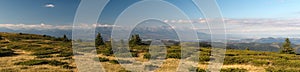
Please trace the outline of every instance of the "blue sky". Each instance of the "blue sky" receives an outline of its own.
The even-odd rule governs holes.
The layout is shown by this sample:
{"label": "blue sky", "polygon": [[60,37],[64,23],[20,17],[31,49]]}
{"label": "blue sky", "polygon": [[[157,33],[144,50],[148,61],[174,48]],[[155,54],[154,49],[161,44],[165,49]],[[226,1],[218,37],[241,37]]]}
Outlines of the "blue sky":
{"label": "blue sky", "polygon": [[[42,22],[49,24],[72,24],[75,13],[78,6],[81,0],[25,0],[27,1],[21,0],[0,0],[0,24],[15,24],[19,23],[28,24],[38,24]],[[300,18],[300,0],[217,0],[223,15],[226,18]],[[126,8],[130,5],[140,0],[110,0],[112,1],[108,4],[100,18],[100,22],[107,23],[112,23],[115,18]],[[188,15],[192,18],[196,19],[202,17],[197,9],[191,0],[166,0],[177,6],[184,11]],[[44,6],[47,4],[52,4],[56,6],[53,8],[48,8]]]}
{"label": "blue sky", "polygon": [[[250,34],[255,35],[259,34],[274,33],[268,35],[279,34],[284,34],[288,35],[293,34],[300,34],[298,33],[289,33],[292,32],[298,32],[300,27],[300,0],[216,0],[220,8],[222,15],[226,18],[228,33],[237,34]],[[72,25],[75,13],[78,6],[81,0],[0,0],[0,27],[11,27],[11,28],[20,26],[25,27],[40,27],[34,25],[40,25],[45,26],[44,24],[48,25],[48,27],[56,27],[54,25],[58,25],[65,26],[59,28],[66,28],[66,25]],[[117,16],[125,9],[132,4],[141,0],[111,0],[105,8],[99,19],[99,23],[104,24],[113,24]],[[191,0],[166,0],[179,8],[183,11],[192,19],[196,19],[203,18],[200,12],[192,2]],[[269,27],[266,29],[260,27],[265,27]],[[44,23],[43,25],[40,23]]]}
{"label": "blue sky", "polygon": [[300,0],[218,0],[219,5],[221,8],[224,17],[231,18],[299,18],[300,16],[299,14],[300,10]]}

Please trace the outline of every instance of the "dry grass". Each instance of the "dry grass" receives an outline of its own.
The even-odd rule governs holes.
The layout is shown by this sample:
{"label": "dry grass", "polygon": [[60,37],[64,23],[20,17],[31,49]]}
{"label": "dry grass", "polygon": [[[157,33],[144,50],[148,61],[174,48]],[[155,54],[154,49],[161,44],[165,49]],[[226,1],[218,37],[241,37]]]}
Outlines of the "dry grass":
{"label": "dry grass", "polygon": [[223,65],[222,69],[223,67],[223,69],[230,68],[239,68],[248,70],[250,72],[261,72],[265,71],[264,67],[255,66],[251,65]]}

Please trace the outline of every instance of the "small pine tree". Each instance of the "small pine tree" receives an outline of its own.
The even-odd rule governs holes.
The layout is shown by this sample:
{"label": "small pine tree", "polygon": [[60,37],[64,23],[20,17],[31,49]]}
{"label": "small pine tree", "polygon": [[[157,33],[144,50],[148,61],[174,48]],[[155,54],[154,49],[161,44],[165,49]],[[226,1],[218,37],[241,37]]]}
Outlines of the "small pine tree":
{"label": "small pine tree", "polygon": [[97,47],[102,45],[106,45],[105,44],[101,35],[101,33],[98,33],[95,40],[95,46]]}
{"label": "small pine tree", "polygon": [[142,43],[142,40],[138,34],[134,34],[136,35],[132,35],[132,37],[131,37],[129,42],[130,46],[133,46],[138,45]]}
{"label": "small pine tree", "polygon": [[3,38],[1,34],[0,36],[0,40],[4,39]]}
{"label": "small pine tree", "polygon": [[289,39],[290,38],[286,38],[282,48],[281,53],[290,54],[294,54],[295,53],[293,48],[291,47],[291,43]]}
{"label": "small pine tree", "polygon": [[249,51],[250,50],[249,47],[246,47],[246,50]]}
{"label": "small pine tree", "polygon": [[63,40],[64,42],[68,42],[69,41],[68,37],[64,34],[63,36]]}

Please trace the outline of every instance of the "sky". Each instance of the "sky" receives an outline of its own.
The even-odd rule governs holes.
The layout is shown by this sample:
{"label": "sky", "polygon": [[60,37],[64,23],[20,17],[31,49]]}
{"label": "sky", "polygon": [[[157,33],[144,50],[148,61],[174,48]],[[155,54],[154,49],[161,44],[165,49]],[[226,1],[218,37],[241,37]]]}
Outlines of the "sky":
{"label": "sky", "polygon": [[[227,28],[229,34],[237,34],[244,35],[242,34],[252,35],[249,37],[253,37],[263,35],[270,35],[268,36],[277,35],[300,35],[300,33],[296,33],[300,30],[300,0],[216,0],[221,12],[225,20]],[[0,28],[16,28],[20,27],[33,28],[44,28],[63,29],[68,28],[69,30],[73,22],[74,17],[76,13],[77,8],[80,3],[80,0],[0,0]],[[101,24],[107,24],[109,25],[114,24],[116,18],[127,8],[140,0],[111,0],[106,6],[103,11],[100,17],[98,22]],[[201,21],[203,17],[200,12],[195,5],[191,0],[165,0],[174,5],[183,11],[191,20],[186,20],[194,22]],[[184,24],[180,18],[173,18],[167,19],[168,22],[175,21],[172,23]],[[200,29],[207,28],[204,23],[195,23]],[[156,12],[160,11],[153,11]]]}

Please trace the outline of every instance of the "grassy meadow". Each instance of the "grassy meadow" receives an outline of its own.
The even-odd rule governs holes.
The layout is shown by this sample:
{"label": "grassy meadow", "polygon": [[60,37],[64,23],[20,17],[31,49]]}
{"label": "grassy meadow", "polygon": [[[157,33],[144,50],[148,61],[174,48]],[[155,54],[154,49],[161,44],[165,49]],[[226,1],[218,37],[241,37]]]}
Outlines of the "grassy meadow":
{"label": "grassy meadow", "polygon": [[[58,38],[45,35],[26,34],[20,33],[5,33],[1,32],[0,35],[0,72],[78,72],[73,56],[72,45],[71,41],[66,39],[62,37]],[[237,50],[227,49],[226,52],[224,61],[221,72],[300,72],[300,55],[294,54],[283,54],[275,52],[266,52],[247,50]],[[110,43],[106,42],[105,45],[100,45],[97,49],[98,57],[92,59],[98,59],[101,61],[96,63],[101,63],[107,72],[129,72],[126,69],[121,67],[114,56],[111,48]],[[151,71],[158,72],[172,72],[176,71],[179,62],[181,51],[181,47],[176,45],[171,46],[166,46],[167,49],[166,60],[161,66],[151,65],[151,66],[159,68]],[[138,61],[147,62],[152,55],[148,53],[149,49],[149,45],[135,45],[130,47],[132,56]],[[199,58],[199,66],[190,68],[196,68],[198,72],[205,72],[206,67],[208,66],[211,54],[211,48],[206,46],[202,46],[199,50],[200,51]],[[130,61],[127,62],[130,63]]]}

